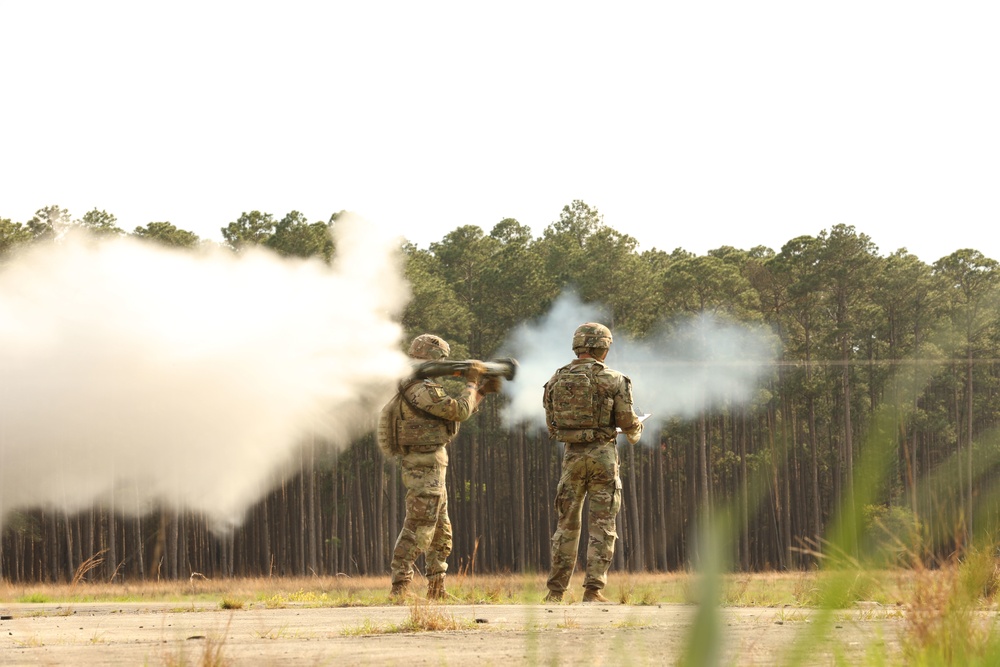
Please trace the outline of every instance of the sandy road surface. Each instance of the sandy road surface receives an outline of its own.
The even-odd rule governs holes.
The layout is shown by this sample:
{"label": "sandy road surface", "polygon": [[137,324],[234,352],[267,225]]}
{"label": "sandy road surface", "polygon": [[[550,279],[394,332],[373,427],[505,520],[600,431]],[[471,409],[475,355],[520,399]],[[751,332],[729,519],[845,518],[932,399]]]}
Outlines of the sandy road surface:
{"label": "sandy road surface", "polygon": [[[274,610],[258,604],[230,612],[207,604],[96,603],[61,606],[46,604],[0,604],[0,665],[281,665],[510,665],[515,664],[661,665],[675,662],[685,649],[697,608],[689,605],[628,606],[562,605],[444,605],[431,608],[457,621],[465,629],[433,632],[385,632],[409,619],[415,610],[408,606],[317,608],[291,606]],[[719,647],[725,664],[744,665],[784,664],[791,647],[817,625],[818,613],[790,608],[727,608],[720,612],[721,637],[710,642]],[[797,664],[833,665],[835,654],[855,664],[872,642],[894,651],[901,621],[897,613],[854,612],[836,615],[820,643],[812,642]],[[220,657],[214,664],[204,659],[209,656]]]}

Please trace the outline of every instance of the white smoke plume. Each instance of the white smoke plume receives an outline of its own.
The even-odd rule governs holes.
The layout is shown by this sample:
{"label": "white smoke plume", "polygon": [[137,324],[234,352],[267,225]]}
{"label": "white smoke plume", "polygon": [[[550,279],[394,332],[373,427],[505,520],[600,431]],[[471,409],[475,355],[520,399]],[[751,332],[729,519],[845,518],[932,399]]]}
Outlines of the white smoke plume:
{"label": "white smoke plume", "polygon": [[[704,410],[713,410],[721,406],[745,404],[753,399],[766,376],[772,372],[779,349],[776,337],[768,329],[724,322],[708,314],[662,323],[658,334],[636,341],[616,331],[607,361],[608,366],[629,376],[632,380],[634,405],[637,412],[652,414],[646,431],[671,418],[692,418]],[[589,321],[606,322],[604,307],[582,303],[575,294],[566,293],[557,300],[552,310],[538,322],[525,324],[514,332],[502,349],[520,361],[516,381],[504,384],[504,391],[510,400],[504,416],[508,425],[527,423],[540,429],[546,428],[542,400],[543,386],[556,369],[570,362],[575,356],[571,348],[573,333],[579,325]]]}
{"label": "white smoke plume", "polygon": [[15,508],[42,506],[72,512],[99,504],[124,512],[142,513],[158,505],[201,512],[219,528],[239,524],[248,508],[277,482],[301,444],[312,436],[339,447],[371,427],[375,412],[410,366],[400,347],[402,331],[397,318],[410,295],[400,269],[399,244],[355,217],[343,216],[335,225],[337,250],[332,268],[317,260],[289,260],[262,249],[250,249],[238,256],[221,248],[202,251],[174,250],[130,238],[100,239],[77,235],[30,249],[0,264],[0,517]]}

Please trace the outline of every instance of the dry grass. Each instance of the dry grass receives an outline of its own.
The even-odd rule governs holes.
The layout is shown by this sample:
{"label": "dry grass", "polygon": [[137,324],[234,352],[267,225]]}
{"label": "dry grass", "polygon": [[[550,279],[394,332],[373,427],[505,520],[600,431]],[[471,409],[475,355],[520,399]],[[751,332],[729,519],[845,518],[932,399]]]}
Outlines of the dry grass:
{"label": "dry grass", "polygon": [[187,667],[192,664],[201,667],[224,667],[233,663],[224,656],[225,640],[206,637],[200,652],[196,652],[194,657],[190,659],[185,651],[181,650],[174,653],[165,653],[161,656],[164,667]]}
{"label": "dry grass", "polygon": [[617,587],[617,594],[612,598],[620,604],[629,605],[652,605],[658,602],[656,589],[647,580],[644,584],[645,574],[638,577],[630,575],[624,575]]}
{"label": "dry grass", "polygon": [[410,607],[410,614],[407,620],[399,626],[401,632],[422,632],[452,630],[466,630],[478,627],[473,621],[456,620],[453,615],[446,613],[439,605],[416,599]]}
{"label": "dry grass", "polygon": [[343,634],[349,636],[406,633],[471,630],[481,627],[472,621],[456,619],[453,615],[446,612],[438,603],[417,599],[413,599],[409,604],[409,616],[401,623],[380,625],[369,619],[365,619],[360,626],[344,629]]}
{"label": "dry grass", "polygon": [[906,604],[905,628],[901,642],[907,662],[911,664],[952,664],[956,665],[997,664],[1000,660],[1000,635],[994,613],[994,598],[997,591],[997,563],[995,557],[972,550],[962,562],[948,565],[937,570],[917,569],[911,573],[912,593]]}
{"label": "dry grass", "polygon": [[147,581],[104,583],[95,582],[22,584],[0,581],[0,602],[141,602],[246,601],[250,604],[271,601],[276,606],[294,605],[311,606],[360,606],[383,603],[388,593],[388,577],[322,577],[276,578],[263,577],[236,579],[194,579],[179,581]]}
{"label": "dry grass", "polygon": [[72,580],[71,585],[76,585],[83,581],[86,576],[89,572],[104,562],[103,556],[107,549],[98,552],[83,562],[76,570]]}
{"label": "dry grass", "polygon": [[556,624],[556,627],[560,629],[576,629],[580,627],[580,623],[573,617],[567,612],[564,612],[564,617],[562,622]]}
{"label": "dry grass", "polygon": [[200,651],[195,651],[194,657],[189,657],[183,646],[174,651],[166,651],[159,656],[164,667],[187,667],[192,664],[201,667],[225,667],[233,663],[224,654],[225,645],[228,635],[232,617],[231,615],[222,636],[207,636],[203,638]]}
{"label": "dry grass", "polygon": [[[337,577],[218,579],[196,579],[177,581],[108,583],[18,584],[0,581],[0,602],[59,603],[90,602],[208,602],[235,609],[259,605],[273,608],[294,607],[361,607],[388,604],[389,577]],[[904,603],[913,597],[915,582],[912,571],[855,572],[851,585],[837,592],[837,600],[828,600],[829,588],[825,583],[826,574],[817,572],[780,572],[727,575],[723,577],[722,604],[728,606],[818,606],[824,603],[840,608],[849,608],[857,601],[873,601],[885,604]],[[447,577],[447,590],[456,599],[443,604],[530,604],[540,602],[546,590],[544,575],[474,575],[460,574]],[[696,602],[697,575],[689,573],[611,573],[605,595],[623,604],[642,605]],[[987,592],[997,587],[997,576],[978,576],[968,583]],[[578,573],[566,596],[566,602],[578,601],[582,594],[582,578]],[[421,598],[427,582],[417,577],[411,588]],[[943,576],[943,570],[928,570],[926,577]]]}

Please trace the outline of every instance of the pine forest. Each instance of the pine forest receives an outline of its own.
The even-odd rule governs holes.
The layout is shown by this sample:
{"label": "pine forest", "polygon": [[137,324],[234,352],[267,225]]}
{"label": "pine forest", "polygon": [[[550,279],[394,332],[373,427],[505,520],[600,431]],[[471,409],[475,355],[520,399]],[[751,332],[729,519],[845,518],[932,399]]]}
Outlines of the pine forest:
{"label": "pine forest", "polygon": [[[705,314],[736,327],[764,328],[777,340],[776,354],[750,400],[708,406],[697,414],[658,422],[635,446],[619,438],[623,500],[613,572],[676,571],[697,566],[702,527],[724,525],[728,563],[738,571],[810,569],[831,557],[867,559],[877,566],[935,565],[993,540],[1000,511],[994,467],[1000,457],[1000,265],[972,248],[926,263],[904,250],[882,253],[863,232],[845,224],[788,240],[780,249],[719,247],[701,256],[682,250],[639,249],[639,241],[607,226],[598,210],[574,200],[540,234],[509,218],[486,230],[469,224],[424,247],[407,242],[400,249],[411,295],[401,321],[406,339],[430,331],[450,341],[454,359],[495,359],[517,326],[543,318],[569,289],[583,304],[599,304],[616,339],[649,340],[670,323]],[[404,513],[399,469],[375,447],[373,411],[371,431],[344,449],[307,441],[299,450],[296,470],[263,495],[236,529],[220,534],[198,513],[156,508],[139,516],[104,505],[69,514],[47,507],[3,508],[0,577],[15,582],[72,581],[79,576],[105,581],[274,576],[385,575]],[[529,423],[509,427],[503,418],[504,398],[499,395],[464,425],[450,449],[448,501],[454,536],[451,570],[478,573],[547,571],[562,447]],[[288,257],[336,258],[336,216],[314,223],[295,211],[281,219],[253,210],[222,229],[225,245],[232,253],[254,244]],[[61,225],[83,226],[98,235],[125,235],[193,250],[202,240],[163,221],[125,232],[110,213],[95,210],[77,220],[55,205],[23,223],[0,218],[0,274],[20,249],[50,238]],[[562,352],[572,358],[568,339]]]}

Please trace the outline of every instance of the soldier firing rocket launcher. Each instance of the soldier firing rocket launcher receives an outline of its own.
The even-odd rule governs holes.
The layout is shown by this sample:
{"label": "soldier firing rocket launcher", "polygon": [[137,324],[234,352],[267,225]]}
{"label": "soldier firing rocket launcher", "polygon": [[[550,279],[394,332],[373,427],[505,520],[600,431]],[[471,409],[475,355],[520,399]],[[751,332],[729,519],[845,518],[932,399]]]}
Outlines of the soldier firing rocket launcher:
{"label": "soldier firing rocket launcher", "polygon": [[516,374],[518,363],[514,358],[502,358],[488,361],[472,360],[449,360],[445,359],[425,361],[414,366],[413,377],[419,379],[448,376],[465,376],[470,370],[477,369],[482,378],[501,377],[509,381],[513,380]]}

